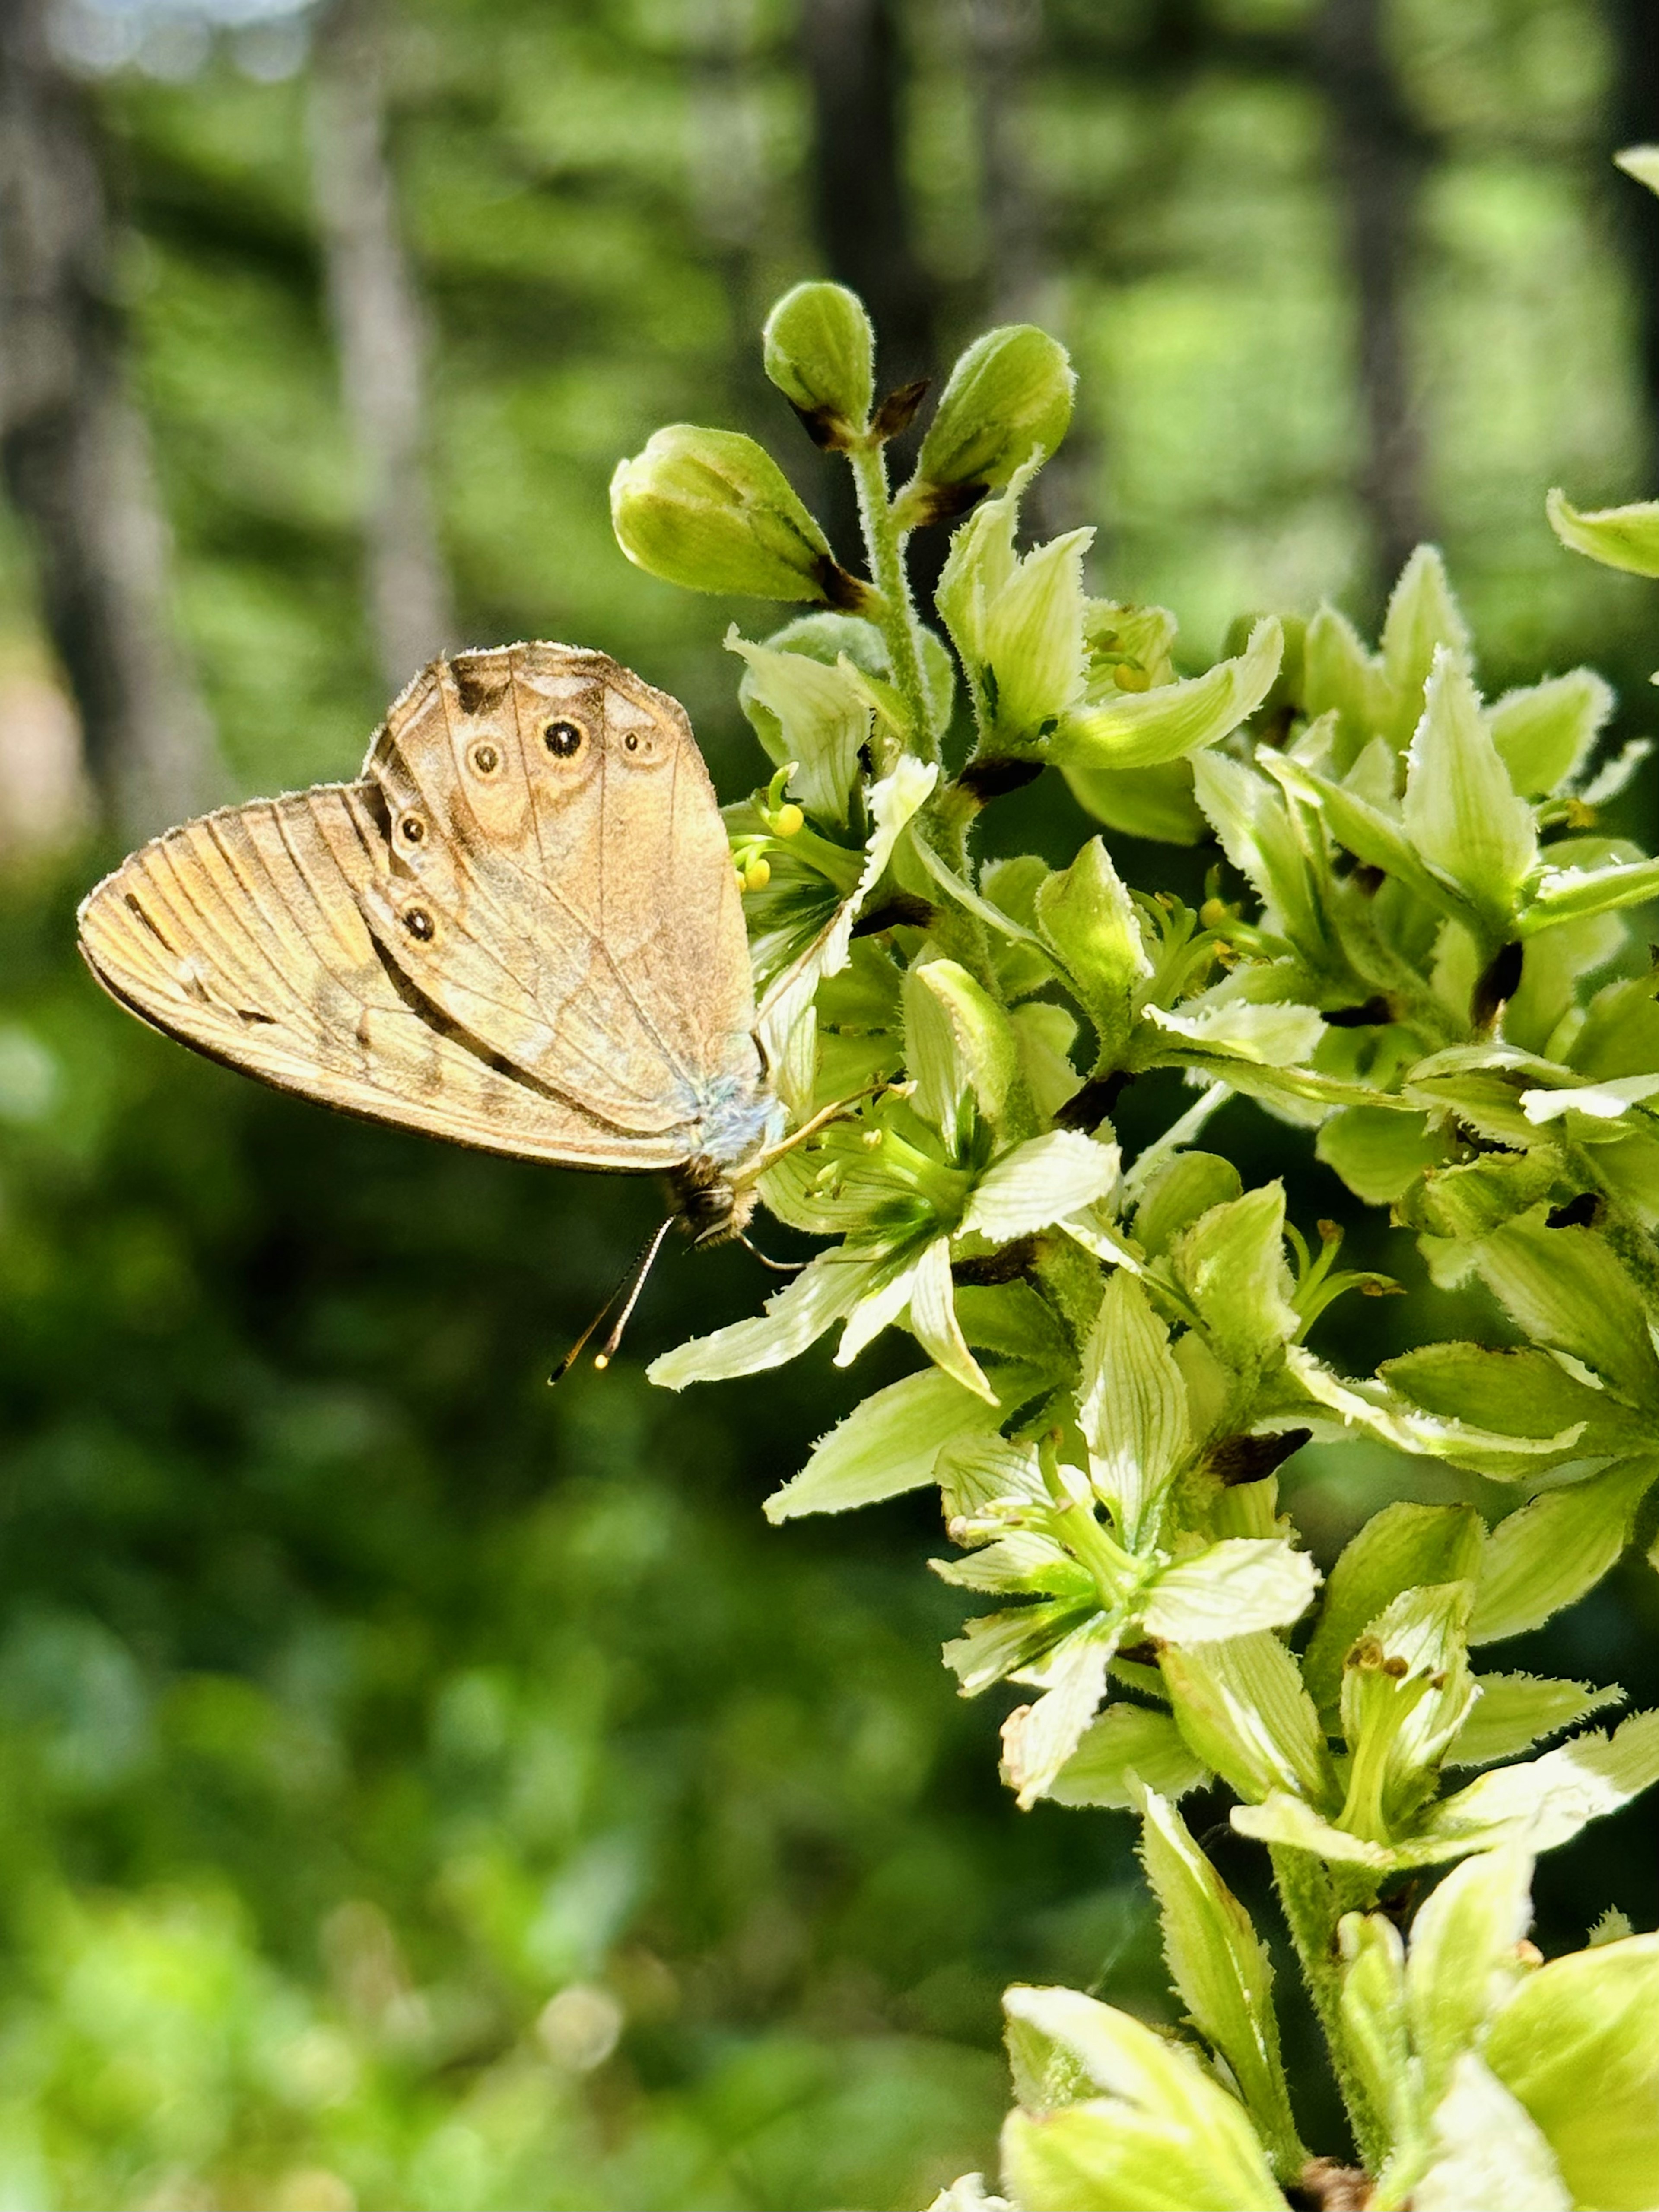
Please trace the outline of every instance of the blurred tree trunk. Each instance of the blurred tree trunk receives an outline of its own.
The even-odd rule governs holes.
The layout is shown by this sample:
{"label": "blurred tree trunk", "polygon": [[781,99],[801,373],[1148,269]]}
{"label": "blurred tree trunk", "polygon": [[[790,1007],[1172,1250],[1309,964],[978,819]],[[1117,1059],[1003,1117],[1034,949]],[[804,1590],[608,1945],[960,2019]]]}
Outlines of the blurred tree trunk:
{"label": "blurred tree trunk", "polygon": [[455,640],[447,580],[439,549],[425,470],[423,321],[398,220],[395,185],[386,155],[382,23],[375,0],[335,0],[320,21],[313,69],[311,114],[313,188],[324,250],[328,296],[338,346],[343,396],[364,472],[363,526],[369,611],[382,675],[389,692],[398,691],[424,663]]}
{"label": "blurred tree trunk", "polygon": [[[908,70],[899,0],[801,0],[800,37],[813,118],[812,213],[817,240],[830,276],[860,295],[878,333],[878,396],[923,376],[939,380],[937,286],[916,253],[905,168],[903,106]],[[826,472],[823,513],[831,539],[844,558],[860,542],[849,471],[838,465]],[[945,532],[933,528],[910,541],[910,568],[924,601],[936,586],[946,548]],[[898,441],[892,465],[900,479],[907,472],[916,432]]]}
{"label": "blurred tree trunk", "polygon": [[902,110],[906,67],[897,0],[803,0],[801,33],[814,122],[813,199],[817,234],[831,275],[861,295],[876,325],[882,350],[880,377],[884,389],[934,372],[936,286],[916,257],[904,171]]}
{"label": "blurred tree trunk", "polygon": [[981,216],[985,228],[986,292],[989,319],[996,324],[1042,319],[1042,289],[1048,274],[1037,216],[1018,135],[1020,113],[1029,70],[1042,33],[1042,0],[963,0],[980,146]]}
{"label": "blurred tree trunk", "polygon": [[204,705],[177,645],[169,615],[170,539],[157,493],[146,428],[123,389],[123,330],[113,293],[110,239],[94,120],[82,86],[58,64],[47,41],[48,0],[5,0],[0,18],[0,473],[34,544],[43,618],[76,702],[88,775],[106,822],[132,837],[151,833],[210,801],[218,774],[215,738]]}
{"label": "blurred tree trunk", "polygon": [[777,425],[778,396],[763,374],[757,332],[770,302],[760,294],[761,243],[771,211],[763,119],[757,106],[754,65],[758,23],[756,0],[685,0],[689,115],[688,166],[692,211],[720,274],[728,310],[730,397],[737,419],[764,440]]}
{"label": "blurred tree trunk", "polygon": [[1313,28],[1314,64],[1327,108],[1328,161],[1336,191],[1357,325],[1357,360],[1364,439],[1357,484],[1368,516],[1378,582],[1389,585],[1414,545],[1431,534],[1424,483],[1424,443],[1413,399],[1408,324],[1408,289],[1416,241],[1418,209],[1430,149],[1425,135],[1411,115],[1386,48],[1386,0],[1325,0]]}
{"label": "blurred tree trunk", "polygon": [[[1659,480],[1659,198],[1635,182],[1620,178],[1614,183],[1616,213],[1628,260],[1638,316],[1638,358],[1647,432],[1646,480],[1650,485]],[[1652,0],[1607,0],[1607,16],[1612,40],[1614,65],[1610,105],[1614,147],[1659,143],[1659,13]]]}

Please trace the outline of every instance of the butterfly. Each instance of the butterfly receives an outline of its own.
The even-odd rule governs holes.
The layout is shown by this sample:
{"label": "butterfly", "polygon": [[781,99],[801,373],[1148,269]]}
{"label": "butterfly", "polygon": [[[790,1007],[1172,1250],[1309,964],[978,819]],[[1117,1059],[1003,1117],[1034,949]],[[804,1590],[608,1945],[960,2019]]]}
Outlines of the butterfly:
{"label": "butterfly", "polygon": [[628,1311],[667,1228],[678,1222],[699,1245],[743,1236],[786,1116],[763,1066],[739,888],[711,782],[683,706],[601,653],[535,641],[435,659],[404,690],[371,741],[360,778],[210,813],[144,845],[88,894],[78,914],[80,948],[99,982],[140,1018],[208,1057],[337,1109],[514,1158],[666,1176],[672,1208],[635,1272]]}

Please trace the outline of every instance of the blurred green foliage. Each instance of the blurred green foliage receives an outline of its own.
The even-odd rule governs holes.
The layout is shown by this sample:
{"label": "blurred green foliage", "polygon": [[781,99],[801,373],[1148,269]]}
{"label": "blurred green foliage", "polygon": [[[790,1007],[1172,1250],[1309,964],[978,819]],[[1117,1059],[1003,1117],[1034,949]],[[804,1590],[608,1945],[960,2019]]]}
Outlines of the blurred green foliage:
{"label": "blurred green foliage", "polygon": [[[339,1121],[191,1060],[101,1001],[69,949],[91,857],[4,885],[0,939],[0,2206],[902,2206],[988,2158],[1006,2099],[994,2000],[1007,1978],[1067,1981],[1155,2017],[1163,1980],[1126,1820],[1011,1806],[994,1779],[994,1711],[958,1704],[935,1656],[960,1610],[915,1569],[938,1535],[915,1501],[842,1523],[766,1528],[757,1503],[872,1381],[817,1364],[682,1404],[645,1387],[643,1360],[678,1337],[755,1308],[765,1286],[740,1250],[664,1267],[623,1361],[550,1397],[542,1378],[656,1214],[651,1191],[516,1168]],[[760,775],[719,643],[728,614],[629,569],[611,540],[605,480],[659,422],[690,417],[753,428],[793,470],[798,441],[758,379],[758,307],[810,269],[805,99],[780,0],[733,10],[653,0],[411,0],[399,11],[394,155],[434,337],[432,442],[445,544],[469,639],[546,635],[605,647],[688,701],[726,797]],[[1206,649],[1242,608],[1366,595],[1344,297],[1309,87],[1272,66],[1139,75],[1114,60],[1140,10],[1054,0],[1021,138],[1054,245],[1039,279],[1082,376],[1058,520],[1102,519],[1101,588],[1168,601]],[[354,464],[339,408],[307,183],[303,76],[258,76],[248,31],[173,82],[131,66],[106,79],[139,380],[178,541],[179,605],[239,792],[349,772],[380,708],[362,605]],[[1401,0],[1399,48],[1413,100],[1442,135],[1417,300],[1433,487],[1455,580],[1504,679],[1591,657],[1634,691],[1653,659],[1648,589],[1559,552],[1540,498],[1559,479],[1584,501],[1632,496],[1643,434],[1597,139],[1609,62],[1589,0]],[[970,82],[946,8],[915,5],[912,162],[922,240],[956,334],[978,321],[988,281]],[[1610,1821],[1544,1874],[1540,1940],[1575,1941],[1609,1900],[1652,1926],[1659,1893],[1639,1812]],[[1635,1570],[1552,1633],[1551,1664],[1654,1695],[1656,1598]],[[1394,1487],[1433,1496],[1447,1477],[1359,1449],[1304,1458],[1298,1511],[1325,1556]],[[1230,1120],[1246,1176],[1285,1171],[1299,1221],[1344,1209],[1305,1137]],[[1274,31],[1306,14],[1295,0],[1214,0],[1212,28]],[[3,622],[14,653],[30,649],[27,564],[9,546]],[[1048,787],[996,823],[1012,848],[1043,843]],[[1368,1369],[1395,1314],[1364,1310]],[[1387,1235],[1361,1261],[1413,1268]]]}

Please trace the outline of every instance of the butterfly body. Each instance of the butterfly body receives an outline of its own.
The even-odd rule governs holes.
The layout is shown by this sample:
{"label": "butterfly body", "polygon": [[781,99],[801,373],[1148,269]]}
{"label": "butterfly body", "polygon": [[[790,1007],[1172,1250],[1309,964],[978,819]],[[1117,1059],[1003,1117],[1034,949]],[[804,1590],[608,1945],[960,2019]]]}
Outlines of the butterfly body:
{"label": "butterfly body", "polygon": [[508,1155],[592,1169],[665,1174],[681,1224],[701,1243],[738,1233],[752,1208],[755,1164],[781,1133],[783,1115],[762,1065],[740,896],[713,789],[682,707],[601,653],[535,642],[434,661],[401,695],[372,742],[361,779],[218,811],[152,841],[92,891],[80,910],[81,947],[100,982],[143,1019],[204,1054],[335,1108]]}

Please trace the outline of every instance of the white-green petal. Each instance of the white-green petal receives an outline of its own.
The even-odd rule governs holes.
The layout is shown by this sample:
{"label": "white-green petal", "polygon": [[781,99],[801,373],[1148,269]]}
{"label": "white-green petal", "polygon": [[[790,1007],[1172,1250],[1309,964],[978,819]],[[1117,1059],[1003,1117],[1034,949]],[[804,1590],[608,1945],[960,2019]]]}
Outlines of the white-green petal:
{"label": "white-green petal", "polygon": [[1536,1852],[1553,1848],[1577,1833],[1588,1822],[1620,1809],[1659,1778],[1659,1714],[1658,1711],[1632,1716],[1608,1736],[1593,1731],[1536,1759],[1492,1770],[1433,1808],[1423,1824],[1424,1835],[1448,1841],[1516,1835]]}
{"label": "white-green petal", "polygon": [[1075,1751],[1105,1692],[1107,1668],[1115,1647],[1116,1633],[1086,1631],[1073,1635],[1051,1667],[1048,1690],[1034,1704],[1016,1709],[1005,1721],[1001,1732],[1004,1778],[1017,1793],[1017,1802],[1023,1811],[1048,1792],[1057,1774]]}
{"label": "white-green petal", "polygon": [[938,1368],[994,1407],[996,1393],[970,1352],[956,1316],[948,1237],[939,1237],[924,1249],[912,1277],[909,1301],[911,1327],[919,1342]]}
{"label": "white-green petal", "polygon": [[658,1358],[647,1371],[651,1382],[677,1391],[694,1382],[729,1379],[777,1366],[799,1355],[854,1308],[871,1285],[879,1261],[850,1260],[840,1250],[819,1255],[784,1289],[771,1297],[762,1313],[678,1346]]}
{"label": "white-green petal", "polygon": [[931,793],[940,773],[936,763],[924,763],[906,755],[890,775],[872,786],[868,795],[872,826],[859,882],[823,930],[769,985],[757,1017],[757,1033],[780,1095],[797,1115],[809,1109],[815,1061],[812,1004],[821,981],[846,967],[850,956],[851,933],[860,905],[886,869],[901,833]]}
{"label": "white-green petal", "polygon": [[1109,1705],[1091,1723],[1047,1793],[1054,1802],[1071,1806],[1127,1808],[1135,1802],[1134,1788],[1140,1783],[1171,1801],[1206,1786],[1212,1778],[1211,1770],[1192,1752],[1169,1715],[1146,1706],[1120,1701]]}
{"label": "white-green petal", "polygon": [[1402,811],[1404,826],[1419,857],[1463,894],[1493,924],[1505,924],[1514,909],[1519,889],[1534,863],[1537,849],[1531,809],[1516,792],[1481,712],[1479,698],[1464,665],[1443,648],[1437,655],[1422,716],[1412,740]]}
{"label": "white-green petal", "polygon": [[1084,1358],[1079,1422],[1090,1449],[1094,1486],[1110,1506],[1125,1541],[1133,1547],[1152,1524],[1168,1487],[1191,1448],[1186,1388],[1169,1346],[1167,1328],[1157,1316],[1143,1288],[1127,1273],[1120,1269],[1109,1277]]}
{"label": "white-green petal", "polygon": [[1146,1634],[1169,1643],[1207,1642],[1290,1625],[1305,1612],[1321,1578],[1310,1556],[1293,1550],[1284,1539],[1227,1539],[1163,1571],[1150,1585],[1142,1602],[1141,1620]]}
{"label": "white-green petal", "polygon": [[1181,757],[1224,738],[1261,705],[1276,678],[1283,648],[1282,629],[1277,620],[1265,619],[1255,624],[1243,654],[1217,665],[1204,675],[1135,694],[1125,693],[1067,714],[1047,745],[1047,757],[1067,769],[1122,769],[1153,766]]}
{"label": "white-green petal", "polygon": [[[942,1448],[969,1436],[992,1436],[1017,1398],[994,1407],[936,1369],[930,1368],[874,1393],[817,1443],[805,1468],[764,1503],[768,1517],[775,1522],[811,1512],[843,1510],[900,1494],[931,1481]],[[1029,1372],[1000,1370],[1000,1378],[1010,1391],[1030,1389]]]}
{"label": "white-green petal", "polygon": [[1021,1145],[994,1162],[976,1185],[959,1228],[961,1235],[977,1234],[1000,1244],[1039,1231],[1082,1211],[1110,1192],[1118,1178],[1121,1159],[1119,1148],[1075,1132],[1054,1131]]}
{"label": "white-green petal", "polygon": [[1607,1079],[1597,1084],[1548,1090],[1533,1089],[1520,1093],[1520,1103],[1528,1120],[1538,1126],[1563,1118],[1568,1112],[1582,1113],[1594,1119],[1611,1121],[1622,1117],[1630,1107],[1659,1094],[1659,1073]]}

